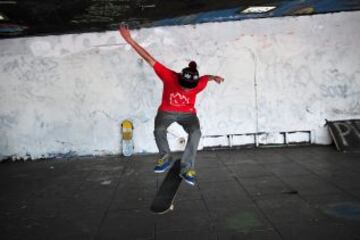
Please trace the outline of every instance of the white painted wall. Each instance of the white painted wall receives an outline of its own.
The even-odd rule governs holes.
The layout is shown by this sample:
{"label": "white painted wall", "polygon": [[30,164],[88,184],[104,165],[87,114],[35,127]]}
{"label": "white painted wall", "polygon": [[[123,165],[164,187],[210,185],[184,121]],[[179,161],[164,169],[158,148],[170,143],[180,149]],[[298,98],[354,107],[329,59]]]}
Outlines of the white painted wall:
{"label": "white painted wall", "polygon": [[[133,31],[133,36],[162,63],[175,70],[180,70],[192,59],[197,60],[201,74],[217,74],[225,77],[225,83],[219,86],[213,82],[198,97],[197,106],[204,136],[266,132],[260,141],[264,143],[278,142],[277,133],[283,131],[311,130],[313,143],[326,144],[331,142],[323,119],[334,119],[360,118],[360,31],[356,30],[360,21],[360,11],[314,16],[263,19],[234,22],[204,24],[193,26],[163,27]],[[54,156],[61,154],[118,154],[120,147],[120,122],[127,118],[133,119],[135,127],[135,152],[157,152],[153,136],[153,119],[160,102],[162,85],[151,68],[145,63],[126,45],[116,32],[82,34],[0,40],[0,159],[8,156],[36,158]],[[176,124],[169,128],[170,146],[175,150],[181,149],[180,138],[186,136],[183,130]],[[215,145],[221,142],[228,144],[225,136],[218,141],[205,136],[200,147]],[[253,138],[236,136],[234,144],[243,144],[251,142]]]}

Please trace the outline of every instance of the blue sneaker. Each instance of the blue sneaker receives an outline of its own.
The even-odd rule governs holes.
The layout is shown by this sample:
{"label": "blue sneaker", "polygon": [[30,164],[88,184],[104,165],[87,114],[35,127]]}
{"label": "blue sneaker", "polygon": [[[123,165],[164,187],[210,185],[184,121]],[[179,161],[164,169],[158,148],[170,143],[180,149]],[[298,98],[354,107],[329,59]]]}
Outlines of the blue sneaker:
{"label": "blue sneaker", "polygon": [[162,173],[167,171],[170,167],[170,156],[167,154],[165,155],[159,159],[158,158],[157,163],[154,169],[154,172],[157,173]]}
{"label": "blue sneaker", "polygon": [[180,173],[180,177],[182,177],[186,183],[187,183],[193,186],[196,184],[196,174],[195,170],[190,169],[190,170],[187,171],[183,173]]}

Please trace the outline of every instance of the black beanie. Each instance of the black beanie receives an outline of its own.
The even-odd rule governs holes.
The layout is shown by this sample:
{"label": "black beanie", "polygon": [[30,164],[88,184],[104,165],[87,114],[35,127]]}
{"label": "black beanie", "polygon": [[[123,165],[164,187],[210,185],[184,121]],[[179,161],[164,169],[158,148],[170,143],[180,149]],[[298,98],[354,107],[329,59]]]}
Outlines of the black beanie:
{"label": "black beanie", "polygon": [[179,81],[181,86],[185,88],[195,88],[197,85],[199,81],[199,74],[197,70],[197,65],[195,61],[191,61],[188,65],[188,67],[183,69],[181,73]]}

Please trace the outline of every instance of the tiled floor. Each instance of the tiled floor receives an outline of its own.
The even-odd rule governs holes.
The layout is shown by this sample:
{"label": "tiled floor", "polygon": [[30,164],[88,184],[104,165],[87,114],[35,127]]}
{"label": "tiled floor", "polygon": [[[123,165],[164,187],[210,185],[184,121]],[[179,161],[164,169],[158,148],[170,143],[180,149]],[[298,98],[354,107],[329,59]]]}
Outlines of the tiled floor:
{"label": "tiled floor", "polygon": [[175,210],[163,215],[152,214],[149,210],[150,203],[164,176],[152,173],[155,155],[135,156],[129,158],[115,157],[79,158],[7,163],[0,164],[0,239],[122,239],[126,240],[139,239],[174,240],[178,239],[211,240],[236,239],[258,239],[341,240],[360,239],[360,154],[339,153],[331,146],[308,146],[302,147],[205,151],[199,152],[197,162],[198,184],[195,188],[183,182],[177,195],[175,203]]}

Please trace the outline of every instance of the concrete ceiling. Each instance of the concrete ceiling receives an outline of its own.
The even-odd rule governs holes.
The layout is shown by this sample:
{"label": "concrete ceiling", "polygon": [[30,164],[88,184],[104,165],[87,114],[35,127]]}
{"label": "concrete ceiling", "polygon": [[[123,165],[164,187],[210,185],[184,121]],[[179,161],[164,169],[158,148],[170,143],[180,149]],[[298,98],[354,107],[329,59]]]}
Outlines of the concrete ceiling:
{"label": "concrete ceiling", "polygon": [[[360,0],[297,0],[293,1],[279,0],[208,0],[96,0],[0,0],[0,38],[21,37],[27,36],[106,31],[116,29],[120,22],[126,22],[133,27],[145,27],[169,25],[175,25],[194,24],[218,21],[230,21],[257,18],[292,16],[329,13],[334,12],[360,10]],[[277,6],[274,10],[265,13],[249,14],[242,13],[248,6]]]}

